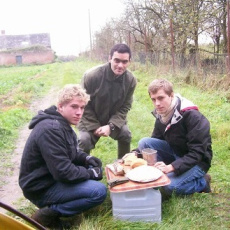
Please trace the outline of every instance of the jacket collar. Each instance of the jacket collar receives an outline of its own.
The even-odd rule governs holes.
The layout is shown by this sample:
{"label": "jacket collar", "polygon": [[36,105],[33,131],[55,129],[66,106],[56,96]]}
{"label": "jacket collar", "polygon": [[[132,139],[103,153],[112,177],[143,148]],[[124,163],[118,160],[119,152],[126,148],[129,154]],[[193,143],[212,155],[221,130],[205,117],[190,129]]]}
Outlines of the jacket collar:
{"label": "jacket collar", "polygon": [[122,84],[124,76],[126,75],[126,70],[122,75],[118,76],[115,76],[115,75],[111,68],[111,64],[108,62],[106,65],[106,70],[107,74],[106,75],[106,79],[109,81],[114,81],[121,82]]}
{"label": "jacket collar", "polygon": [[32,119],[29,125],[29,129],[33,129],[35,126],[37,124],[43,120],[48,119],[56,120],[57,122],[61,123],[66,130],[72,130],[72,128],[71,126],[65,118],[58,112],[57,113],[57,108],[56,106],[52,106],[44,110],[42,110],[38,111],[38,114],[32,118]]}
{"label": "jacket collar", "polygon": [[[198,110],[198,108],[194,103],[187,99],[183,97],[182,98],[180,94],[175,94],[175,95],[178,99],[177,98],[177,103],[178,103],[172,117],[170,121],[167,125],[165,129],[165,133],[171,126],[172,125],[177,123],[184,117],[182,116],[185,111],[192,110]],[[159,119],[159,115],[155,112],[157,111],[155,110],[151,113],[158,119]]]}

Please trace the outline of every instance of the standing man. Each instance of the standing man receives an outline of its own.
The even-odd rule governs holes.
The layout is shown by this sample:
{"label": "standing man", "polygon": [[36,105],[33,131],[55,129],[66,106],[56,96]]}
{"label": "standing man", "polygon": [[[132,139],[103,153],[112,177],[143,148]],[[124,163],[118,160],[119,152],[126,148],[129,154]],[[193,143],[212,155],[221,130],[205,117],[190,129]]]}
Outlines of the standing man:
{"label": "standing man", "polygon": [[100,160],[83,152],[78,149],[78,143],[76,135],[71,125],[77,125],[81,118],[85,107],[89,99],[89,95],[82,89],[80,85],[68,85],[60,91],[57,106],[52,106],[44,111],[40,111],[31,121],[29,128],[33,129],[27,141],[24,149],[20,167],[19,184],[23,191],[23,195],[40,209],[33,214],[32,218],[44,226],[56,229],[63,229],[61,217],[69,217],[87,210],[100,204],[105,200],[107,192],[105,185],[98,181],[102,179],[102,164]]}
{"label": "standing man", "polygon": [[90,93],[90,100],[86,107],[82,118],[78,126],[80,139],[79,146],[85,152],[90,153],[90,150],[94,148],[100,137],[110,137],[118,141],[118,158],[123,158],[121,157],[130,151],[131,133],[127,125],[127,114],[131,107],[133,100],[133,95],[136,85],[136,79],[131,72],[127,70],[131,59],[131,52],[129,47],[124,44],[117,44],[110,50],[109,62],[86,72],[83,78],[83,85],[89,95]]}
{"label": "standing man", "polygon": [[157,150],[157,162],[154,166],[167,174],[172,183],[162,188],[165,195],[170,195],[174,192],[178,195],[183,195],[192,194],[196,192],[211,192],[210,185],[210,176],[207,172],[211,166],[212,154],[210,127],[209,121],[198,111],[198,107],[188,100],[178,95],[174,95],[172,84],[168,81],[163,79],[155,79],[149,86],[148,91],[151,99],[155,107],[153,114],[156,118],[155,125],[151,138],[147,137],[140,140],[138,147],[140,151],[145,148],[151,148]]}

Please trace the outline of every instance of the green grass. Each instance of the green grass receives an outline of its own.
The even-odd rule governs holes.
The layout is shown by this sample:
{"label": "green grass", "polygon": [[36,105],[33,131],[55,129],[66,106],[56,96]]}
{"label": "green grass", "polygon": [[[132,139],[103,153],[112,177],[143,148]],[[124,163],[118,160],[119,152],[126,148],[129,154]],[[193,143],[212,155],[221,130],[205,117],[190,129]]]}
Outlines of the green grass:
{"label": "green grass", "polygon": [[[129,222],[114,220],[112,214],[112,206],[109,194],[105,202],[100,206],[83,214],[83,220],[81,226],[72,229],[88,230],[102,230],[106,229],[127,230],[137,230],[160,229],[164,230],[185,229],[205,229],[209,230],[230,228],[230,219],[229,215],[230,209],[230,169],[230,160],[229,156],[230,148],[230,104],[225,96],[226,92],[215,90],[207,90],[202,87],[196,87],[192,85],[185,84],[183,77],[178,76],[174,77],[166,71],[162,71],[152,68],[145,72],[145,68],[134,63],[131,67],[138,80],[138,84],[135,92],[133,105],[128,115],[128,123],[132,133],[132,148],[137,147],[138,141],[143,137],[151,135],[154,123],[154,119],[151,113],[153,106],[149,98],[147,91],[148,84],[155,78],[164,77],[174,82],[175,91],[186,97],[199,106],[200,110],[210,121],[214,155],[210,172],[212,179],[212,194],[194,194],[190,196],[178,197],[174,197],[162,203],[162,223]],[[28,122],[31,117],[28,107],[32,100],[45,94],[53,87],[59,88],[68,83],[79,83],[84,72],[96,64],[80,60],[75,62],[63,63],[57,63],[43,66],[0,68],[0,102],[2,106],[0,110],[0,152],[2,161],[0,163],[0,177],[6,168],[10,167],[10,154],[14,148],[14,141],[16,140],[19,129],[24,123]],[[104,166],[116,159],[117,153],[116,142],[108,138],[101,138],[92,154],[102,159]],[[35,207],[29,202],[22,206],[22,200],[17,203],[18,210],[28,215],[32,213]],[[106,184],[106,177],[101,181]],[[20,80],[14,80],[15,77],[20,77]],[[1,99],[7,98],[6,102]]]}
{"label": "green grass", "polygon": [[0,186],[5,183],[4,176],[13,173],[9,169],[14,167],[10,161],[12,153],[15,147],[15,140],[17,139],[20,128],[31,119],[32,115],[31,111],[29,109],[29,105],[35,100],[45,95],[53,87],[57,89],[69,83],[80,83],[82,72],[86,71],[83,67],[87,68],[91,66],[88,62],[84,62],[84,65],[83,66],[81,61],[73,63],[56,63],[47,65],[33,66],[24,66],[0,68],[0,155],[1,159],[0,164]]}

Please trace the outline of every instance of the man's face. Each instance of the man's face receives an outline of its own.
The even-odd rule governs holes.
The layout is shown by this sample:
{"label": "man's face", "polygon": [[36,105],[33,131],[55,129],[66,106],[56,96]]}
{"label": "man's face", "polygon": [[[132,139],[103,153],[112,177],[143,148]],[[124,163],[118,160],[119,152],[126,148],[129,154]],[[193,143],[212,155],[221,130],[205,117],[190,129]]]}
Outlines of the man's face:
{"label": "man's face", "polygon": [[173,92],[169,97],[168,93],[167,95],[163,89],[161,89],[156,92],[158,93],[152,94],[154,93],[150,93],[150,97],[154,105],[157,112],[157,113],[162,114],[166,113],[168,110],[169,106],[170,106],[173,99]]}
{"label": "man's face", "polygon": [[59,103],[58,107],[58,111],[69,123],[73,125],[77,125],[79,122],[83,114],[86,103],[82,101],[75,97],[73,100],[68,103],[61,105]]}
{"label": "man's face", "polygon": [[115,52],[114,53],[112,57],[110,57],[109,61],[111,64],[111,68],[114,73],[114,74],[118,76],[123,74],[126,70],[129,65],[130,61],[129,60],[129,53],[118,53],[117,51]]}

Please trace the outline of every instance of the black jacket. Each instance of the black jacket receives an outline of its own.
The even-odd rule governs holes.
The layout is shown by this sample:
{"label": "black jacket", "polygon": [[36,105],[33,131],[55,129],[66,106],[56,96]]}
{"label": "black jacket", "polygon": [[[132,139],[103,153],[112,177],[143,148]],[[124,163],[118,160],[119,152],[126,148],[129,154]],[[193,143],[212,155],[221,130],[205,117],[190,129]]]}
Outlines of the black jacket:
{"label": "black jacket", "polygon": [[61,116],[61,114],[56,111],[57,107],[53,106],[43,111],[39,111],[37,115],[32,119],[29,128],[33,129],[27,141],[23,152],[20,169],[19,184],[24,193],[25,196],[34,196],[47,189],[57,181],[68,183],[74,183],[89,179],[90,177],[88,170],[84,167],[87,154],[78,150],[76,134],[65,118]]}
{"label": "black jacket", "polygon": [[101,126],[106,125],[110,122],[120,129],[126,122],[127,114],[131,107],[133,100],[133,94],[137,83],[136,79],[131,72],[127,70],[120,77],[115,77],[111,67],[110,63],[105,64],[91,69],[84,74],[83,81],[83,86],[88,94],[90,94],[90,102],[86,105],[83,116],[78,126],[79,130],[88,131],[95,130]]}
{"label": "black jacket", "polygon": [[191,102],[186,99],[181,97],[178,94],[178,104],[176,109],[169,124],[165,125],[161,123],[159,118],[155,111],[153,113],[156,118],[155,126],[153,132],[152,137],[164,140],[168,142],[175,152],[180,158],[171,163],[175,170],[175,173],[178,175],[182,174],[196,165],[200,166],[206,173],[211,166],[212,154],[211,140],[210,129],[210,124],[208,120],[199,112],[197,107]]}

